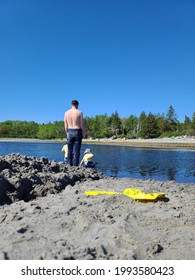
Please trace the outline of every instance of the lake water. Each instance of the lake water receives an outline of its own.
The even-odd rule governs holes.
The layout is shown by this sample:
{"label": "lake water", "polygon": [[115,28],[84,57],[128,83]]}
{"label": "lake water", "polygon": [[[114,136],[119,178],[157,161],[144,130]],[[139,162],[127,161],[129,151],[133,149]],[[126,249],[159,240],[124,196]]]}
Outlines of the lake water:
{"label": "lake water", "polygon": [[[195,183],[195,151],[186,149],[157,149],[141,148],[122,146],[92,145],[93,144],[82,144],[81,153],[81,157],[86,148],[90,148],[94,154],[97,162],[97,172],[103,172],[106,176],[127,177],[139,179],[152,179],[165,181],[168,180],[174,180],[178,182]],[[0,142],[0,155],[3,155],[11,153],[19,153],[25,155],[39,157],[45,157],[58,162],[63,160],[63,153],[61,152],[62,144],[52,143],[34,143],[12,142]]]}

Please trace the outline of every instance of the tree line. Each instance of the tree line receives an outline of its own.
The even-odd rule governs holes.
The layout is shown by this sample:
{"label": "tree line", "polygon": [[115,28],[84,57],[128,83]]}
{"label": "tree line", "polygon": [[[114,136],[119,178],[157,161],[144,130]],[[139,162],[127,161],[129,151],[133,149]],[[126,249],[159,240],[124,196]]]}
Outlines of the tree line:
{"label": "tree line", "polygon": [[[121,118],[117,111],[109,116],[107,114],[97,115],[94,117],[84,117],[85,127],[85,133],[84,138],[90,138],[94,139],[101,138],[110,138],[110,137],[131,139],[142,138],[147,139],[161,137],[170,137],[184,135],[195,136],[195,111],[191,117],[185,116],[184,122],[179,122],[175,110],[171,104],[166,114],[152,114],[151,111],[148,115],[143,111],[139,117],[131,115],[127,118]],[[8,120],[0,123],[0,138],[24,138],[47,139],[63,139],[67,137],[64,129],[64,122],[60,121],[50,122],[46,124],[39,124],[33,121],[28,122],[26,121],[20,121]]]}

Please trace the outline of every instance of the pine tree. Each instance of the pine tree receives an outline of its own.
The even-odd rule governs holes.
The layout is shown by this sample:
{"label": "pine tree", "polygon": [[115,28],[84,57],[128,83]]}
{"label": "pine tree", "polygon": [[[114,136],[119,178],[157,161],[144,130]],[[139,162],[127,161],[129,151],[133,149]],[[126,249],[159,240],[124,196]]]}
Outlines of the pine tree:
{"label": "pine tree", "polygon": [[146,120],[147,116],[145,112],[144,111],[140,114],[137,127],[138,135],[138,137],[144,138],[144,124]]}
{"label": "pine tree", "polygon": [[120,131],[121,127],[121,121],[118,113],[117,111],[111,115],[110,119],[110,123],[111,131],[115,134],[113,135],[117,135]]}
{"label": "pine tree", "polygon": [[136,116],[132,115],[131,114],[127,120],[127,124],[126,122],[127,128],[127,133],[129,138],[136,138],[137,136],[137,130],[138,118]]}
{"label": "pine tree", "polygon": [[191,127],[194,131],[195,129],[195,111],[192,116]]}
{"label": "pine tree", "polygon": [[151,138],[155,138],[159,136],[160,136],[160,132],[157,124],[157,120],[155,116],[151,113],[150,112],[146,119],[144,123],[143,129],[141,130],[143,130],[144,138],[148,139]]}
{"label": "pine tree", "polygon": [[191,125],[191,121],[189,117],[185,115],[185,117],[184,124],[186,129],[189,129]]}
{"label": "pine tree", "polygon": [[173,131],[177,131],[178,127],[178,122],[177,115],[175,111],[175,110],[172,105],[170,105],[166,116],[167,117],[168,125],[168,130]]}

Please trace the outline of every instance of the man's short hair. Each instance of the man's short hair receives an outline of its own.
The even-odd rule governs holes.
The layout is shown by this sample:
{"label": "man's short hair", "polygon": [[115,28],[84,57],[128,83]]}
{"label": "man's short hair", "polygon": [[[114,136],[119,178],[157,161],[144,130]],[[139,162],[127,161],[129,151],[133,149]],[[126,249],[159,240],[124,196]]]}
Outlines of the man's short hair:
{"label": "man's short hair", "polygon": [[80,103],[76,100],[72,100],[71,104],[75,106],[78,106],[79,104]]}

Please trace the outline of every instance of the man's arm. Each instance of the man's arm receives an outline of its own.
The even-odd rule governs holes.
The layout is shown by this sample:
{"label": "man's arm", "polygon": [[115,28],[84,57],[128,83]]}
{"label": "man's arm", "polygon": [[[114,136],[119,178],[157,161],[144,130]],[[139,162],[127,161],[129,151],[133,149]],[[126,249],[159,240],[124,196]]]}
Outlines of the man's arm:
{"label": "man's arm", "polygon": [[66,116],[66,112],[64,115],[64,127],[67,135],[68,131],[68,125]]}
{"label": "man's arm", "polygon": [[85,128],[83,116],[82,111],[81,113],[81,127],[83,135],[85,131]]}

